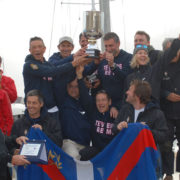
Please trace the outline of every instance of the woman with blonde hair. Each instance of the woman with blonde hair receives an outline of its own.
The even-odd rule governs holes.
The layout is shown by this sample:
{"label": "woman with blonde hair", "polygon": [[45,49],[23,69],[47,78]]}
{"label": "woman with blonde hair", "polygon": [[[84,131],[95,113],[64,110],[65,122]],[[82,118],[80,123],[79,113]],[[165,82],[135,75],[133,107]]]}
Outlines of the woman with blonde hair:
{"label": "woman with blonde hair", "polygon": [[127,76],[125,83],[125,92],[127,91],[129,87],[132,80],[136,79],[146,81],[150,83],[151,85],[152,73],[152,68],[150,62],[150,60],[148,56],[148,50],[146,45],[137,45],[135,49],[134,50],[134,55],[130,63],[130,65],[133,70],[133,72]]}

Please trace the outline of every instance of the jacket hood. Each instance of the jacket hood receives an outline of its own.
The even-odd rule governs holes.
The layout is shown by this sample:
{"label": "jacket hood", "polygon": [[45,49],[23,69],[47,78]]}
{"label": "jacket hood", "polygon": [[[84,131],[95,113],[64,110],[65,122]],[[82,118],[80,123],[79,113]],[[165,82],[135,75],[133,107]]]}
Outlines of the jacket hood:
{"label": "jacket hood", "polygon": [[50,58],[57,59],[60,60],[58,59],[63,57],[61,55],[60,52],[55,52],[57,53],[53,53],[53,54]]}
{"label": "jacket hood", "polygon": [[153,46],[151,45],[148,46],[148,51],[149,53],[154,50],[155,50]]}
{"label": "jacket hood", "polygon": [[[25,61],[26,62],[32,61],[41,62],[37,60],[33,57],[34,56],[30,54],[26,56]],[[45,57],[44,60],[45,62]]]}
{"label": "jacket hood", "polygon": [[159,108],[158,105],[151,101],[152,102],[150,102],[145,106],[145,110],[147,110],[153,108]]}
{"label": "jacket hood", "polygon": [[171,61],[173,58],[177,56],[178,49],[179,51],[180,49],[180,40],[178,39],[174,39],[174,40],[171,45],[171,46],[168,50],[168,59]]}

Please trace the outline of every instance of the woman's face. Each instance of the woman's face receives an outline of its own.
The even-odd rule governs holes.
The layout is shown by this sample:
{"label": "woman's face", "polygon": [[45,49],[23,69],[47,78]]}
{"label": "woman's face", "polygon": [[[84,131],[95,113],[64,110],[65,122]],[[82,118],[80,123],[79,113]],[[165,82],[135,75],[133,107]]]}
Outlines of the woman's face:
{"label": "woman's face", "polygon": [[136,53],[137,63],[139,65],[146,65],[148,62],[148,55],[146,51],[144,50],[140,50]]}

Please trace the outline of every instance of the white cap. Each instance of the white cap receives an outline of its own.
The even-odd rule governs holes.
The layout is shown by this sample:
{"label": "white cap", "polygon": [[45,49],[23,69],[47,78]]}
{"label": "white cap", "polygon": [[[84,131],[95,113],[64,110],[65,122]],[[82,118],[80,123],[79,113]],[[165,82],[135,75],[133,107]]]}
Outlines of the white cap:
{"label": "white cap", "polygon": [[64,37],[61,37],[59,41],[59,46],[62,42],[66,41],[70,43],[74,46],[72,38],[67,36],[62,36]]}

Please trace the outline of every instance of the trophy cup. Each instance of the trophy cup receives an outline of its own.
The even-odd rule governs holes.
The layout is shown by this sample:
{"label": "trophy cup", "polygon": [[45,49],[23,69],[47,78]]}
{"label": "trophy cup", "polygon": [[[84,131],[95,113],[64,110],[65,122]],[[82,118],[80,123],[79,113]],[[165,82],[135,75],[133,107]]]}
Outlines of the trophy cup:
{"label": "trophy cup", "polygon": [[104,13],[99,11],[95,11],[96,10],[92,11],[85,11],[84,14],[84,21],[83,32],[86,37],[87,37],[88,41],[88,48],[86,50],[87,55],[88,53],[88,58],[99,58],[100,52],[97,47],[96,40],[102,37],[104,24]]}

